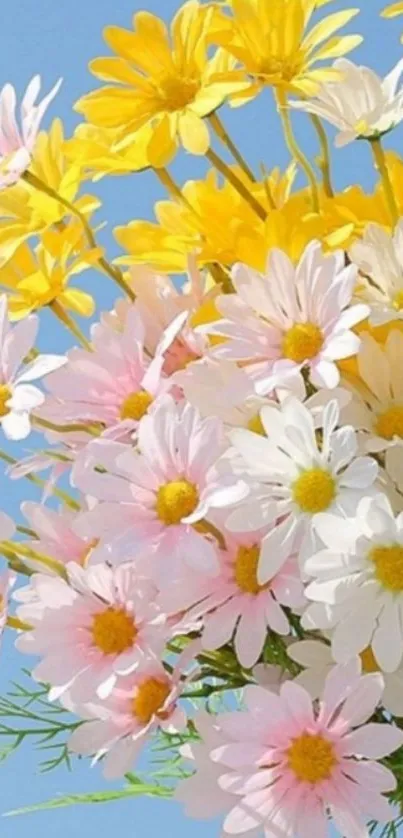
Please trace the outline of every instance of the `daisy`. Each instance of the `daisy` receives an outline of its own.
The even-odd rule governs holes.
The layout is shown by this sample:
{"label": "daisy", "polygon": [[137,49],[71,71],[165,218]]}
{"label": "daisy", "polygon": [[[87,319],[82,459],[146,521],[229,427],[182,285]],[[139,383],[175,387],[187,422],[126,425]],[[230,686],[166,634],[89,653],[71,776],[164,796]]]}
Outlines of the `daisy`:
{"label": "daisy", "polygon": [[150,581],[139,576],[132,564],[125,564],[114,570],[105,564],[84,569],[74,562],[66,566],[66,579],[39,574],[32,576],[32,614],[27,604],[22,615],[32,626],[32,630],[26,632],[17,641],[17,648],[24,653],[38,655],[43,658],[33,671],[33,676],[37,681],[51,684],[50,699],[56,699],[68,689],[74,700],[90,700],[97,695],[104,698],[110,694],[119,675],[128,675],[150,657],[158,657],[165,645],[166,631],[163,616],[155,603],[156,589]]}
{"label": "daisy", "polygon": [[337,403],[334,399],[323,408],[321,442],[317,437],[314,418],[306,406],[290,396],[278,407],[274,406],[262,408],[261,417],[267,439],[244,429],[234,429],[229,436],[238,455],[237,472],[243,461],[243,469],[248,479],[255,481],[247,496],[231,514],[227,521],[227,527],[235,532],[258,528],[276,522],[275,526],[263,539],[258,570],[258,582],[264,585],[279,569],[282,561],[289,556],[294,544],[298,544],[301,563],[313,550],[313,538],[318,514],[328,510],[334,512],[336,517],[354,513],[364,491],[370,495],[379,467],[370,457],[356,457],[357,449],[356,434],[351,426],[338,427],[340,411]]}
{"label": "daisy", "polygon": [[220,551],[220,573],[212,579],[189,573],[172,582],[170,586],[161,592],[159,600],[164,611],[172,613],[185,611],[190,608],[186,616],[190,620],[202,618],[202,646],[206,649],[217,649],[229,642],[233,636],[236,654],[242,666],[250,668],[257,662],[264,647],[268,631],[284,636],[289,634],[291,630],[287,615],[282,607],[299,608],[305,604],[305,600],[296,557],[290,557],[265,585],[260,585],[257,579],[257,570],[263,533],[258,532],[226,536],[226,551]]}
{"label": "daisy", "polygon": [[177,703],[181,690],[181,684],[177,674],[170,675],[158,661],[149,660],[133,675],[123,678],[119,678],[110,696],[100,706],[94,703],[88,704],[83,707],[73,705],[74,712],[79,715],[83,708],[87,718],[93,716],[75,730],[68,742],[68,747],[71,752],[87,756],[94,756],[94,761],[102,760],[104,776],[109,780],[123,777],[132,767],[149,737],[159,729],[172,733],[180,731],[186,726],[186,715]]}
{"label": "daisy", "polygon": [[[290,681],[283,684],[278,695],[257,686],[246,686],[244,694],[246,711],[221,714],[208,722],[204,717],[201,732],[204,737],[207,726],[214,730],[202,749],[192,745],[186,749],[186,755],[195,761],[196,774],[179,785],[178,798],[187,804],[188,814],[195,815],[203,800],[206,815],[214,816],[224,809],[223,834],[261,835],[264,828],[266,835],[278,838],[327,838],[329,812],[338,831],[348,838],[366,834],[365,823],[372,818],[384,824],[394,818],[394,810],[383,795],[397,787],[392,771],[377,762],[403,744],[403,733],[396,726],[366,722],[372,715],[382,696],[383,678],[377,673],[360,676],[359,664],[354,660],[348,665],[335,668],[328,676],[320,703],[315,703],[302,687]],[[209,806],[210,774],[220,789]],[[201,800],[197,804],[197,790]]]}
{"label": "daisy", "polygon": [[60,79],[45,98],[38,104],[35,104],[41,88],[41,80],[39,75],[33,77],[28,86],[21,103],[21,128],[17,125],[16,116],[16,93],[14,87],[10,84],[6,84],[0,92],[0,189],[3,189],[17,182],[29,166],[41,121],[50,103],[58,93],[62,80]]}
{"label": "daisy", "polygon": [[39,355],[32,361],[26,364],[24,361],[33,348],[37,334],[39,322],[36,316],[29,316],[12,328],[8,319],[7,297],[3,294],[0,298],[0,424],[6,437],[11,440],[18,440],[25,439],[31,431],[30,412],[43,403],[45,397],[38,388],[30,383],[48,374],[66,363],[66,358],[54,355]]}
{"label": "daisy", "polygon": [[324,118],[339,130],[335,140],[336,146],[343,146],[358,138],[377,139],[397,125],[403,118],[403,91],[398,89],[403,67],[403,58],[399,61],[389,74],[383,80],[371,69],[365,66],[358,66],[346,59],[342,58],[335,61],[333,67],[339,74],[339,78],[322,85],[313,99],[292,102],[293,107]]}
{"label": "daisy", "polygon": [[113,562],[126,555],[128,550],[147,556],[147,573],[154,573],[170,582],[184,561],[193,568],[214,575],[218,570],[217,549],[214,542],[203,535],[203,523],[211,506],[227,502],[245,492],[244,483],[230,475],[224,476],[215,466],[225,448],[221,423],[214,418],[202,420],[199,413],[186,403],[176,405],[172,398],[168,397],[139,423],[137,451],[126,445],[105,441],[93,441],[77,460],[73,472],[74,484],[99,502],[81,516],[80,531],[88,536],[102,539],[100,546],[94,550],[93,559],[99,554],[104,558],[103,548],[108,545]]}
{"label": "daisy", "polygon": [[[327,676],[334,667],[335,663],[330,645],[318,640],[303,640],[287,646],[287,655],[305,669],[294,680],[306,689],[313,699],[317,699],[322,692]],[[401,665],[394,673],[388,673],[382,672],[385,688],[382,697],[382,705],[387,712],[395,716],[403,716],[403,666]],[[379,672],[380,670],[371,648],[369,646],[357,656],[363,673]]]}
{"label": "daisy", "polygon": [[378,326],[393,321],[399,321],[403,319],[403,220],[400,220],[392,235],[378,224],[371,223],[366,226],[362,239],[355,241],[351,247],[349,253],[351,260],[359,269],[359,284],[355,295],[369,306],[369,318],[371,325]]}
{"label": "daisy", "polygon": [[212,350],[212,356],[253,364],[254,377],[260,393],[265,395],[273,386],[273,379],[279,381],[307,366],[312,383],[319,387],[333,388],[338,384],[340,376],[335,361],[353,355],[358,351],[359,339],[350,329],[367,316],[368,310],[365,305],[350,306],[357,273],[355,266],[345,267],[344,255],[341,251],[324,256],[319,241],[308,244],[296,269],[286,253],[275,248],[270,251],[266,275],[262,275],[244,265],[237,264],[232,271],[232,280],[237,293],[218,298],[217,305],[224,319],[205,327],[209,333],[227,338]]}
{"label": "daisy", "polygon": [[357,360],[359,379],[351,378],[350,383],[354,396],[345,409],[343,415],[344,420],[351,423],[358,431],[358,438],[365,451],[376,454],[384,452],[386,472],[397,485],[399,489],[403,489],[403,382],[402,378],[403,358],[403,335],[397,329],[390,332],[383,347],[370,336],[364,334]]}
{"label": "daisy", "polygon": [[389,501],[385,495],[377,495],[374,499],[364,497],[359,504],[356,518],[346,519],[340,527],[340,519],[329,513],[320,516],[317,522],[317,531],[325,547],[306,561],[305,571],[315,579],[306,589],[306,597],[313,602],[303,616],[302,623],[307,628],[332,629],[332,653],[337,662],[345,661],[371,647],[379,668],[386,672],[394,672],[401,665],[403,652],[403,512],[395,518]]}

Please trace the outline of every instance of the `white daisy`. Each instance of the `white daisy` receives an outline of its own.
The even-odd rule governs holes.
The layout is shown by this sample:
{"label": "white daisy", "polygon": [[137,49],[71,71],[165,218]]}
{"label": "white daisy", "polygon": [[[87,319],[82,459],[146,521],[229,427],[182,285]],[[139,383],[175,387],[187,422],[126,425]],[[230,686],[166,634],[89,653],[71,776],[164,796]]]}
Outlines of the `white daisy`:
{"label": "white daisy", "polygon": [[358,436],[364,451],[375,453],[385,452],[385,466],[387,474],[397,485],[399,489],[403,489],[403,334],[395,329],[389,335],[383,347],[368,335],[364,335],[357,360],[360,379],[350,378],[351,385],[354,395],[344,411],[343,418],[359,430]]}
{"label": "white daisy", "polygon": [[303,616],[302,623],[308,629],[334,629],[332,636],[332,653],[337,662],[346,661],[370,647],[380,669],[386,672],[395,672],[401,664],[403,653],[403,512],[395,518],[387,496],[378,494],[375,498],[364,497],[359,504],[356,518],[346,519],[340,527],[340,520],[329,512],[317,517],[316,530],[326,547],[307,560],[305,571],[316,579],[306,588],[306,596],[313,601]]}
{"label": "white daisy", "polygon": [[[330,645],[318,640],[302,640],[288,646],[287,653],[290,658],[305,669],[293,680],[306,689],[314,700],[319,698],[322,693],[326,679],[335,664]],[[403,716],[403,665],[401,665],[395,673],[383,673],[385,687],[382,698],[382,705],[386,711],[395,716]],[[361,652],[359,656],[362,673],[366,674],[381,671],[369,646]]]}
{"label": "white daisy", "polygon": [[319,387],[333,388],[338,384],[340,375],[335,361],[355,354],[359,347],[359,338],[350,329],[367,316],[368,310],[364,304],[350,306],[358,269],[352,265],[346,266],[343,252],[324,255],[320,243],[315,241],[309,244],[296,268],[284,252],[275,248],[271,250],[265,276],[244,265],[236,264],[232,272],[232,280],[237,293],[218,297],[217,305],[224,318],[202,328],[210,333],[223,336],[227,339],[213,348],[210,353],[217,358],[246,362],[251,365],[257,391],[263,395],[307,366],[312,383]]}
{"label": "white daisy", "polygon": [[349,253],[350,258],[360,271],[359,284],[356,294],[357,298],[369,305],[370,311],[369,321],[372,325],[378,326],[391,321],[403,319],[403,219],[401,219],[392,234],[376,223],[368,224],[361,240],[355,242],[351,247]]}
{"label": "white daisy", "polygon": [[250,487],[249,494],[230,515],[227,524],[228,528],[237,531],[260,528],[276,520],[278,525],[263,539],[258,574],[259,583],[263,584],[274,575],[290,553],[290,540],[298,545],[301,562],[313,549],[312,540],[317,515],[327,510],[341,516],[354,514],[363,492],[370,495],[379,467],[370,457],[356,457],[357,447],[356,435],[352,426],[338,427],[340,410],[336,400],[330,401],[323,410],[323,428],[318,441],[314,418],[307,407],[294,398],[289,396],[279,407],[273,406],[262,408],[261,417],[268,439],[244,429],[234,429],[229,435],[235,449],[234,461],[242,459],[246,478],[256,483]]}
{"label": "white daisy", "polygon": [[339,130],[334,143],[340,148],[358,138],[375,139],[389,131],[403,119],[403,93],[398,87],[403,69],[403,59],[399,61],[393,69],[383,80],[371,69],[365,66],[358,66],[347,59],[341,58],[334,62],[333,67],[340,72],[340,79],[322,85],[314,98],[309,100],[291,102],[293,107],[324,118]]}

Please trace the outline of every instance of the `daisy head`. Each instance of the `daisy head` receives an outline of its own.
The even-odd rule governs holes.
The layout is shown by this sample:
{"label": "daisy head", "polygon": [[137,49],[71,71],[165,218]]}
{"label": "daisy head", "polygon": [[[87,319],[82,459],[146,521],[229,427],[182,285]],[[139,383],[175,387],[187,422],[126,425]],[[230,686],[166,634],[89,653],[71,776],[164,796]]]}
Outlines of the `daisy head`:
{"label": "daisy head", "polygon": [[83,514],[80,524],[80,532],[101,539],[100,547],[94,551],[93,558],[108,544],[112,552],[112,559],[117,560],[129,552],[147,556],[147,573],[154,573],[170,582],[184,562],[203,572],[214,574],[218,568],[216,541],[205,534],[209,532],[208,519],[209,509],[217,503],[221,505],[238,493],[237,482],[230,473],[224,474],[215,466],[225,448],[221,423],[216,418],[202,419],[199,413],[187,403],[177,404],[168,396],[152,413],[141,420],[138,431],[138,449],[134,450],[125,445],[100,440],[92,443],[74,468],[74,478],[77,486],[99,501],[89,512]]}
{"label": "daisy head", "polygon": [[6,84],[0,92],[0,190],[16,183],[29,166],[33,150],[41,121],[49,105],[58,92],[61,84],[60,79],[48,94],[38,105],[36,102],[41,86],[40,76],[36,75],[30,82],[21,103],[21,125],[19,126],[16,119],[16,93],[14,87],[10,84]]}
{"label": "daisy head", "polygon": [[95,762],[102,758],[104,775],[108,780],[122,777],[132,768],[136,759],[150,736],[159,729],[172,733],[182,730],[186,724],[186,715],[178,705],[178,700],[181,690],[181,683],[176,674],[171,675],[157,660],[147,660],[137,672],[124,678],[119,678],[109,697],[100,704],[94,702],[82,705],[73,703],[72,708],[77,715],[83,715],[87,720],[75,730],[68,742],[69,750],[77,754],[94,757]]}
{"label": "daisy head", "polygon": [[65,357],[50,355],[39,355],[32,361],[24,364],[24,360],[33,348],[38,329],[38,320],[36,316],[31,315],[12,327],[9,322],[8,315],[7,298],[4,294],[0,299],[0,424],[6,437],[12,440],[20,440],[26,438],[29,434],[31,429],[30,418],[31,411],[43,403],[44,395],[32,382],[62,366],[66,361]]}
{"label": "daisy head", "polygon": [[379,326],[391,321],[403,319],[403,220],[399,220],[392,234],[376,223],[368,224],[361,240],[354,242],[349,251],[350,258],[359,270],[359,281],[356,293],[356,298],[369,306],[369,321],[374,326]]}
{"label": "daisy head", "polygon": [[331,400],[322,411],[322,428],[317,432],[314,417],[307,407],[291,396],[277,407],[273,405],[262,409],[261,416],[267,438],[243,429],[234,429],[231,433],[231,441],[243,464],[244,472],[251,482],[248,496],[243,499],[227,519],[227,528],[236,531],[276,524],[265,537],[258,570],[259,582],[264,583],[271,579],[273,568],[281,558],[288,556],[295,545],[302,562],[312,548],[312,540],[317,515],[326,511],[333,511],[336,515],[353,514],[364,490],[370,493],[379,467],[370,457],[356,457],[357,447],[356,435],[352,426],[338,427],[340,411],[337,401]]}
{"label": "daisy head", "polygon": [[138,575],[131,564],[122,565],[114,570],[105,564],[85,569],[71,562],[67,567],[67,580],[40,574],[34,576],[31,582],[34,594],[32,613],[26,604],[24,614],[33,627],[17,640],[19,651],[41,656],[41,660],[33,672],[33,678],[52,685],[51,698],[57,698],[68,689],[74,699],[89,700],[97,696],[106,697],[115,685],[118,676],[132,673],[147,658],[158,656],[164,648],[166,633],[163,617],[155,602],[156,591],[152,583]]}
{"label": "daisy head", "polygon": [[333,388],[339,383],[339,374],[335,361],[356,354],[360,340],[350,329],[367,316],[368,310],[364,305],[350,305],[358,269],[351,265],[346,267],[343,252],[323,255],[320,243],[314,241],[309,244],[296,268],[282,250],[271,249],[265,276],[244,265],[237,264],[232,271],[232,279],[237,293],[218,298],[217,306],[224,318],[204,328],[210,333],[223,336],[227,339],[215,347],[211,353],[218,358],[230,359],[251,366],[258,390],[263,395],[276,385],[307,366],[313,384],[319,387]]}
{"label": "daisy head", "polygon": [[[403,742],[403,734],[396,726],[381,724],[366,724],[380,701],[383,689],[383,678],[377,673],[360,676],[359,664],[353,660],[349,665],[336,667],[327,678],[320,702],[314,702],[301,686],[291,681],[284,682],[277,695],[258,686],[246,686],[244,693],[246,710],[220,714],[208,722],[203,719],[201,731],[204,740],[202,748],[192,747],[186,751],[196,770],[194,775],[180,784],[177,797],[187,805],[188,812],[194,816],[198,792],[203,799],[206,817],[224,813],[223,834],[260,834],[261,829],[278,838],[290,836],[324,838],[328,835],[328,812],[341,834],[349,838],[365,833],[365,824],[370,818],[385,823],[394,818],[394,811],[382,793],[395,789],[396,781],[391,771],[376,761],[397,749]],[[209,807],[211,776],[218,787]],[[207,793],[203,793],[205,781]]]}
{"label": "daisy head", "polygon": [[314,579],[306,590],[306,597],[313,602],[303,616],[303,625],[307,628],[319,628],[332,630],[332,649],[336,662],[344,661],[370,647],[378,665],[384,672],[393,672],[401,665],[403,650],[403,635],[401,615],[403,611],[403,512],[395,517],[389,501],[385,495],[378,495],[373,498],[364,497],[359,504],[356,517],[344,520],[342,525],[332,514],[322,514],[317,522],[317,531],[325,547],[307,560],[305,569]]}

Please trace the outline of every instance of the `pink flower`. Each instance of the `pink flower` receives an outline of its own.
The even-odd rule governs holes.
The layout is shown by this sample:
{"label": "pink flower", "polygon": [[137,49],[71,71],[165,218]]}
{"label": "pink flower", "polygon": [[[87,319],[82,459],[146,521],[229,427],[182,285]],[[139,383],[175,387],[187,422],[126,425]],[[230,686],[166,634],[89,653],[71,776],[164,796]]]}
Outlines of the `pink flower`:
{"label": "pink flower", "polygon": [[[261,829],[270,838],[323,838],[328,835],[327,812],[331,814],[336,828],[347,838],[366,835],[365,824],[371,818],[383,823],[393,819],[395,811],[382,794],[395,789],[396,781],[391,771],[376,761],[388,755],[403,744],[403,732],[391,724],[365,723],[372,715],[382,696],[384,678],[378,673],[361,676],[358,661],[351,661],[348,665],[336,667],[327,678],[321,702],[317,705],[302,687],[290,680],[283,684],[278,695],[257,686],[247,686],[244,695],[247,711],[222,714],[211,720],[203,719],[201,731],[205,743],[202,748],[191,746],[186,752],[196,763],[196,775],[180,784],[177,797],[185,803],[189,814],[199,816],[201,803],[212,816],[224,810],[226,814],[223,827],[224,834],[261,834]],[[213,797],[210,812],[210,791],[212,776],[220,790]]]}
{"label": "pink flower", "polygon": [[33,386],[31,382],[55,370],[67,361],[64,357],[52,355],[38,355],[31,363],[25,364],[24,360],[32,349],[37,335],[39,321],[35,315],[30,315],[12,328],[8,320],[7,297],[3,294],[0,298],[0,424],[7,438],[13,440],[20,440],[26,438],[30,432],[30,412],[44,402],[44,396],[37,387]]}
{"label": "pink flower", "polygon": [[200,528],[210,509],[216,503],[224,503],[226,491],[230,499],[239,490],[236,480],[230,474],[227,478],[214,468],[224,449],[222,426],[218,419],[212,418],[202,420],[199,413],[188,404],[176,404],[169,396],[138,424],[138,452],[126,445],[99,440],[92,442],[76,463],[72,476],[78,488],[100,502],[80,517],[79,532],[89,537],[101,538],[100,547],[94,551],[92,558],[110,556],[113,561],[129,555],[133,558],[142,555],[146,557],[148,574],[156,572],[159,578],[171,582],[184,562],[204,573],[215,574],[218,570],[217,549],[213,541],[194,528],[195,523]]}
{"label": "pink flower", "polygon": [[107,779],[119,778],[130,770],[149,736],[159,728],[172,733],[183,729],[186,723],[186,716],[183,710],[176,704],[182,687],[177,675],[171,676],[160,663],[151,660],[147,662],[134,674],[128,677],[119,679],[109,698],[100,705],[94,703],[81,706],[70,706],[75,713],[92,719],[84,722],[72,735],[68,744],[69,749],[78,754],[90,756],[95,755],[94,762],[104,757],[103,761],[104,775]]}
{"label": "pink flower", "polygon": [[224,336],[228,339],[214,348],[211,353],[218,358],[247,362],[251,365],[259,394],[267,394],[274,386],[308,365],[312,383],[318,387],[335,388],[341,376],[334,361],[356,354],[360,340],[350,329],[367,316],[369,309],[364,305],[350,306],[358,271],[354,265],[346,268],[342,251],[324,256],[319,241],[309,243],[296,269],[284,251],[271,249],[266,277],[241,264],[234,265],[232,279],[237,293],[219,297],[217,306],[225,318],[202,328],[209,333]]}
{"label": "pink flower", "polygon": [[99,565],[85,569],[71,562],[67,567],[67,580],[40,574],[33,576],[28,590],[34,593],[32,609],[27,604],[22,612],[24,617],[34,627],[17,640],[18,650],[30,654],[39,655],[43,658],[33,671],[33,678],[52,685],[51,698],[57,698],[68,689],[75,700],[89,700],[96,695],[106,697],[115,685],[118,675],[129,675],[146,659],[159,655],[164,648],[167,631],[163,616],[155,603],[156,590],[150,581],[139,576],[132,565],[126,564],[114,570],[106,565]]}
{"label": "pink flower", "polygon": [[16,116],[16,95],[14,87],[10,84],[5,84],[0,93],[0,189],[7,187],[17,182],[20,177],[29,166],[40,123],[49,105],[56,95],[62,82],[61,78],[39,105],[35,103],[40,90],[41,83],[40,76],[36,75],[30,82],[21,103],[21,128],[17,125]]}
{"label": "pink flower", "polygon": [[[31,528],[35,531],[36,537],[30,540],[24,541],[24,546],[56,562],[66,565],[71,561],[85,567],[89,560],[93,547],[97,545],[91,540],[78,536],[74,530],[74,524],[77,517],[76,513],[64,507],[56,511],[41,504],[27,501],[21,504],[21,510],[27,519]],[[48,573],[52,575],[57,575],[57,570],[52,570],[51,566],[47,567],[35,559],[24,558],[24,563],[41,573]]]}
{"label": "pink flower", "polygon": [[159,598],[163,609],[171,613],[183,611],[190,608],[185,618],[192,620],[199,618],[203,619],[202,644],[205,649],[217,649],[229,642],[234,634],[236,654],[243,667],[250,668],[255,664],[263,650],[268,630],[281,635],[288,635],[290,631],[289,621],[281,605],[293,608],[304,606],[305,599],[296,558],[289,558],[269,582],[261,586],[257,580],[257,569],[259,561],[262,532],[242,534],[226,534],[227,551],[220,551],[220,574],[215,578],[204,577],[188,570],[187,574],[173,581],[169,587],[163,589]]}

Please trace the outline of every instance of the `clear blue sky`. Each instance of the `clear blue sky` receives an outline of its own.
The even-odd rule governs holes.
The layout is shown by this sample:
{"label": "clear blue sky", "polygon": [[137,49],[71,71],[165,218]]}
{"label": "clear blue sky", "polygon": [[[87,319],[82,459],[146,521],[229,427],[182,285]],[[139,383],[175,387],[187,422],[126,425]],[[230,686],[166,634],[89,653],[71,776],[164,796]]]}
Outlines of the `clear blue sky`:
{"label": "clear blue sky", "polygon": [[[0,33],[0,86],[10,80],[21,92],[31,77],[38,72],[42,74],[45,90],[49,89],[60,75],[64,78],[63,87],[49,114],[48,121],[58,114],[63,120],[68,134],[79,120],[72,110],[73,102],[94,85],[86,65],[92,57],[104,54],[101,28],[108,23],[129,27],[132,13],[142,8],[169,19],[179,6],[178,0],[83,0],[16,0],[2,5]],[[113,832],[138,838],[152,838],[161,834],[164,838],[212,838],[220,832],[214,824],[187,821],[176,804],[149,800],[136,800],[99,806],[73,808],[1,820],[0,827],[1,838],[38,838],[55,830],[59,838],[98,838]],[[38,754],[26,747],[0,767],[0,813],[60,794],[107,789],[98,768],[91,770],[88,763],[76,764],[74,773],[69,774],[63,769],[44,777],[37,772]],[[263,159],[268,167],[287,164],[287,158],[273,107],[269,94],[247,108],[225,113],[226,122],[242,150],[255,166]],[[349,27],[350,31],[360,31],[365,37],[365,44],[354,53],[356,61],[369,64],[384,75],[403,54],[398,36],[403,27],[403,18],[392,23],[378,19],[386,0],[335,0],[328,11],[358,6],[362,13]],[[117,253],[110,231],[114,225],[136,218],[151,218],[153,201],[164,196],[160,186],[148,173],[134,177],[104,181],[96,188],[105,205],[98,217],[108,221],[108,229],[103,235],[111,256]],[[334,156],[337,185],[341,187],[357,179],[368,187],[374,179],[366,146],[360,143]],[[1,505],[17,518],[22,498],[39,499],[26,481],[11,484],[1,476]],[[19,677],[21,663],[26,664],[14,651],[9,637],[1,650],[0,693],[4,693],[11,679]],[[64,351],[72,342],[49,317],[42,320],[41,348],[53,351]],[[87,274],[82,281],[83,286],[95,292],[100,309],[110,307],[117,294],[111,284],[98,274]],[[182,182],[203,172],[205,166],[198,160],[182,155],[174,162],[175,177]],[[308,150],[313,151],[313,139],[301,114],[297,118],[299,135]],[[394,146],[402,151],[403,131],[394,134]],[[17,456],[28,448],[26,444],[12,451]]]}

